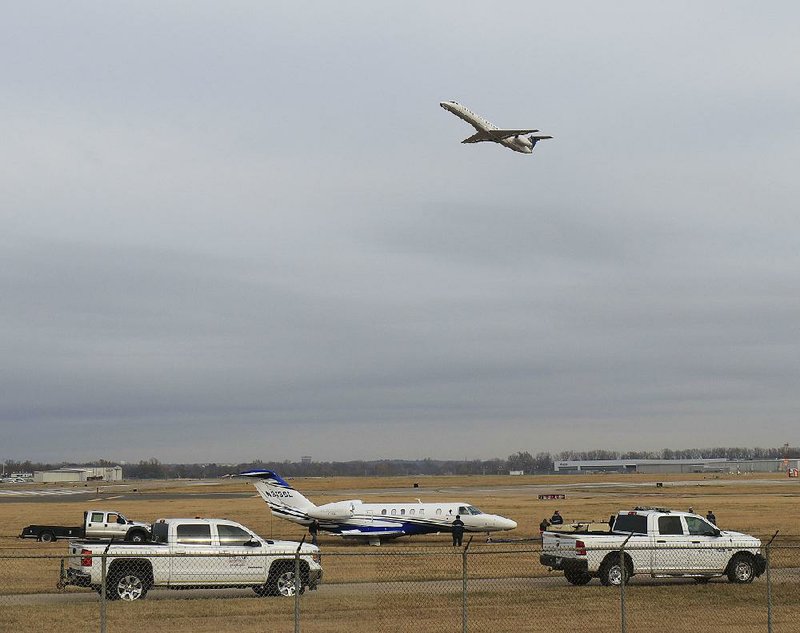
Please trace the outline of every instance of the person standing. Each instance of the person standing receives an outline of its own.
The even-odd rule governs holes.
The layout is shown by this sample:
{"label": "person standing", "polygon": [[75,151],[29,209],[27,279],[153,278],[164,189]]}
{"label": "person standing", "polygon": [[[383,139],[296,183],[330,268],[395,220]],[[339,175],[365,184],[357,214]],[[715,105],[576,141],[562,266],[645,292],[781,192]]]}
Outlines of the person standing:
{"label": "person standing", "polygon": [[308,530],[311,537],[311,541],[312,545],[317,546],[317,537],[318,533],[319,525],[316,519],[314,519],[309,526]]}
{"label": "person standing", "polygon": [[452,532],[453,546],[461,546],[462,544],[464,529],[464,522],[460,519],[460,515],[456,515],[455,519],[452,523]]}
{"label": "person standing", "polygon": [[714,525],[716,525],[716,518],[712,510],[709,510],[706,516],[706,520],[713,524]]}
{"label": "person standing", "polygon": [[550,523],[547,518],[544,518],[539,525],[540,536],[550,525]]}

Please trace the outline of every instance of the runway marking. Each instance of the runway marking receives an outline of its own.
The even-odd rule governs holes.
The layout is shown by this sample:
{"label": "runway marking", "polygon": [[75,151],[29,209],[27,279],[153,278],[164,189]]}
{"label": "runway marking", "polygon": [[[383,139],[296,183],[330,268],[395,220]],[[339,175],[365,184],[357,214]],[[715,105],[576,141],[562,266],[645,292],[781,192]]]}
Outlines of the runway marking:
{"label": "runway marking", "polygon": [[85,494],[86,490],[68,490],[60,489],[38,490],[7,490],[0,490],[0,496],[65,496],[70,495]]}
{"label": "runway marking", "polygon": [[115,496],[110,496],[105,498],[104,500],[109,500],[121,498],[124,495],[117,495]]}

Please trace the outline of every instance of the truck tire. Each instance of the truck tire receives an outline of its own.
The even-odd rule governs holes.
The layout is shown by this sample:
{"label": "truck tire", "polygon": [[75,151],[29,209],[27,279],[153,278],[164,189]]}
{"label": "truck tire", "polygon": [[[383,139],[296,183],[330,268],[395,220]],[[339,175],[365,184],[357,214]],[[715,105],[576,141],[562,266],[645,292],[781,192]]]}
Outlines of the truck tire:
{"label": "truck tire", "polygon": [[599,572],[601,584],[605,586],[620,586],[623,581],[626,585],[633,574],[631,559],[626,554],[624,568],[620,563],[620,556],[618,552],[611,552],[605,559],[601,565]]}
{"label": "truck tire", "polygon": [[131,571],[117,572],[108,576],[108,582],[106,590],[107,599],[114,600],[133,601],[145,598],[148,590],[148,579],[146,575],[140,571],[136,570]]}
{"label": "truck tire", "polygon": [[581,570],[569,569],[564,571],[565,578],[573,585],[585,585],[590,582],[592,578],[589,573]]}
{"label": "truck tire", "polygon": [[135,529],[131,530],[126,534],[125,541],[129,542],[138,543],[145,542],[147,539],[147,534],[144,530]]}
{"label": "truck tire", "polygon": [[752,554],[741,552],[733,556],[728,566],[727,575],[730,582],[740,584],[751,583],[755,577],[755,564]]}
{"label": "truck tire", "polygon": [[45,531],[41,532],[38,538],[38,541],[48,543],[56,541],[56,535],[50,529]]}
{"label": "truck tire", "polygon": [[[264,595],[291,597],[295,595],[295,578],[294,563],[277,563],[272,566],[268,580],[264,587]],[[300,591],[301,595],[305,590],[305,584],[303,581],[303,574],[301,568]],[[256,593],[261,595],[257,589]]]}

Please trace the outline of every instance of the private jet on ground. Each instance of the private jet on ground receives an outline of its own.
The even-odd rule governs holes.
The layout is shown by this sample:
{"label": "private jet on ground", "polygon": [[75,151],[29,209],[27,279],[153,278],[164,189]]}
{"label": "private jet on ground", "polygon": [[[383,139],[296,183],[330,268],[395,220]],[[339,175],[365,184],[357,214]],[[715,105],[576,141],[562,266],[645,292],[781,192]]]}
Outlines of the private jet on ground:
{"label": "private jet on ground", "polygon": [[477,133],[463,140],[462,143],[474,143],[486,141],[495,142],[520,153],[531,154],[537,142],[544,139],[550,139],[554,137],[548,135],[538,134],[539,130],[533,129],[500,129],[462,105],[454,101],[442,101],[440,106],[468,123],[476,129]]}
{"label": "private jet on ground", "polygon": [[407,503],[365,503],[360,500],[347,500],[317,506],[301,494],[274,472],[269,470],[251,470],[239,474],[254,480],[254,485],[275,516],[306,526],[316,519],[321,530],[347,538],[367,541],[372,545],[380,545],[381,540],[413,535],[443,532],[451,532],[451,525],[457,514],[461,517],[466,532],[490,532],[517,528],[516,521],[497,515],[485,514],[470,504],[463,502],[423,503],[420,499]]}

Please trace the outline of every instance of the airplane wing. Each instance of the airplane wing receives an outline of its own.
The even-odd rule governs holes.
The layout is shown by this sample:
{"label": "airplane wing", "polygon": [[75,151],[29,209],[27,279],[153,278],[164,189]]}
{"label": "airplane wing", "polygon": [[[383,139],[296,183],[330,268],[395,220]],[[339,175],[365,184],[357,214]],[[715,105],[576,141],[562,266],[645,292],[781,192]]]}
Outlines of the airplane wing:
{"label": "airplane wing", "polygon": [[[536,133],[540,131],[535,129],[521,130],[499,129],[481,131],[463,140],[462,143],[474,143],[486,141],[500,141],[511,137]],[[547,136],[542,135],[536,137],[541,139],[553,137]]]}
{"label": "airplane wing", "polygon": [[494,130],[488,130],[482,134],[489,136],[488,140],[494,140],[492,141],[503,140],[515,136],[524,135],[539,132],[537,129],[522,129],[518,130],[506,129],[496,129]]}

